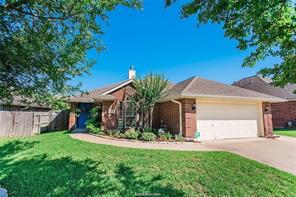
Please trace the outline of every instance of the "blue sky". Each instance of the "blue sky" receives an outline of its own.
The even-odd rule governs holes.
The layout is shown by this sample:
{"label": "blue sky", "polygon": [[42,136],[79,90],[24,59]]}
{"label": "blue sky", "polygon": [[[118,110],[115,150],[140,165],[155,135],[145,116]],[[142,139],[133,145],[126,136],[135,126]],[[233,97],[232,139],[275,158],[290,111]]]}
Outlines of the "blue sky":
{"label": "blue sky", "polygon": [[241,68],[243,58],[249,53],[240,51],[236,47],[236,41],[225,38],[221,26],[214,24],[203,25],[198,28],[194,17],[187,19],[180,19],[180,8],[178,4],[168,8],[164,8],[164,0],[144,0],[144,10],[137,10],[120,7],[109,14],[108,25],[103,27],[105,34],[101,37],[107,50],[99,54],[94,51],[89,51],[88,58],[96,59],[97,63],[91,69],[92,74],[73,79],[73,83],[81,82],[83,90],[88,90],[96,88],[126,79],[129,66],[134,65],[138,75],[143,76],[150,72],[163,74],[171,81],[175,83],[193,76],[197,76],[230,84],[234,81],[247,76],[254,75],[264,65],[272,64],[272,61],[261,63],[254,68]]}

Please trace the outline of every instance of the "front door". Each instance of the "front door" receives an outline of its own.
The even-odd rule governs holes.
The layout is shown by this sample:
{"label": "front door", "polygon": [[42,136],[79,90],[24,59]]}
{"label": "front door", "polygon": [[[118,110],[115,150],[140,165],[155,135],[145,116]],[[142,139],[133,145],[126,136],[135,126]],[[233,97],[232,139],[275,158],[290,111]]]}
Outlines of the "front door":
{"label": "front door", "polygon": [[90,109],[92,108],[92,104],[90,103],[80,103],[79,102],[78,107],[80,111],[78,118],[77,124],[77,128],[80,129],[85,129],[86,127],[86,123],[90,115]]}

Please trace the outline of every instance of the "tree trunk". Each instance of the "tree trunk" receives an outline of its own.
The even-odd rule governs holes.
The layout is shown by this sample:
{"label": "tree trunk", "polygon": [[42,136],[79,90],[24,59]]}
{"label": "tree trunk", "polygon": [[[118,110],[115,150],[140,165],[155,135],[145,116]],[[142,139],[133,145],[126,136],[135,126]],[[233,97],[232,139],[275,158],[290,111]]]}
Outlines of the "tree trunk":
{"label": "tree trunk", "polygon": [[139,129],[141,125],[141,110],[139,108],[138,102],[136,105],[136,129]]}
{"label": "tree trunk", "polygon": [[144,110],[141,110],[141,127],[144,128],[145,124],[144,126],[145,122],[145,115]]}
{"label": "tree trunk", "polygon": [[145,121],[146,123],[145,119],[146,121],[146,114],[145,110],[142,110],[142,126],[144,129],[146,125]]}
{"label": "tree trunk", "polygon": [[145,112],[145,127],[149,128],[149,109],[146,109]]}
{"label": "tree trunk", "polygon": [[150,109],[150,126],[149,124],[150,128],[151,130],[153,126],[153,117],[154,107],[153,105]]}

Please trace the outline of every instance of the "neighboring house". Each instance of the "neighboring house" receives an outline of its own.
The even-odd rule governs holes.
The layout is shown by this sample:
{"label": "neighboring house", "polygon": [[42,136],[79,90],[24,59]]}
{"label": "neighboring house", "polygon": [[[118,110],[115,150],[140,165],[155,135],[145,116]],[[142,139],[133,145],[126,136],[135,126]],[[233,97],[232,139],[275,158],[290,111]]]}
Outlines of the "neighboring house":
{"label": "neighboring house", "polygon": [[288,127],[288,122],[296,122],[296,94],[293,93],[296,89],[296,84],[288,84],[284,87],[275,87],[272,80],[268,78],[264,78],[260,76],[252,76],[250,77],[244,78],[233,84],[233,85],[262,93],[281,98],[287,100],[286,102],[272,103],[271,108],[273,119],[273,126],[276,128],[281,128]]}
{"label": "neighboring house", "polygon": [[[200,134],[200,140],[213,139],[236,138],[266,136],[272,135],[272,124],[270,106],[270,102],[281,102],[286,100],[280,98],[237,87],[224,84],[196,77],[192,77],[174,85],[170,88],[168,96],[155,105],[153,120],[154,129],[163,128],[174,134],[181,134],[187,138],[195,138],[197,130]],[[85,129],[85,125],[91,108],[96,105],[100,105],[102,108],[101,118],[102,122],[102,126],[105,130],[126,128],[135,126],[137,115],[135,106],[131,100],[134,90],[132,82],[135,76],[135,72],[132,67],[129,71],[129,79],[125,81],[102,88],[91,91],[87,94],[82,95],[70,98],[71,112],[69,118],[69,129]]]}
{"label": "neighboring house", "polygon": [[35,102],[30,103],[28,104],[23,101],[21,97],[17,96],[14,96],[12,102],[8,104],[9,103],[0,103],[0,111],[31,111],[46,112],[51,110],[51,107],[49,106],[41,105]]}

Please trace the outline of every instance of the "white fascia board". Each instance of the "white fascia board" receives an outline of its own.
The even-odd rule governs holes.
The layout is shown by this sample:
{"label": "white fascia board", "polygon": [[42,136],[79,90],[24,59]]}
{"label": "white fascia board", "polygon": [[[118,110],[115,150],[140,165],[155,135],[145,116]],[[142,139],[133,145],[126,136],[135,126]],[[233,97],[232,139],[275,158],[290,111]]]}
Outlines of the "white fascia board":
{"label": "white fascia board", "polygon": [[133,81],[133,79],[127,81],[126,82],[119,85],[103,93],[102,95],[106,95],[126,85],[127,85]]}
{"label": "white fascia board", "polygon": [[287,101],[287,100],[279,98],[272,98],[268,99],[266,98],[262,98],[258,97],[258,98],[235,96],[229,96],[213,95],[197,95],[191,94],[193,95],[189,94],[182,94],[182,97],[185,98],[195,98],[199,97],[208,98],[218,98],[231,99],[248,100],[254,101],[277,102],[283,102]]}

